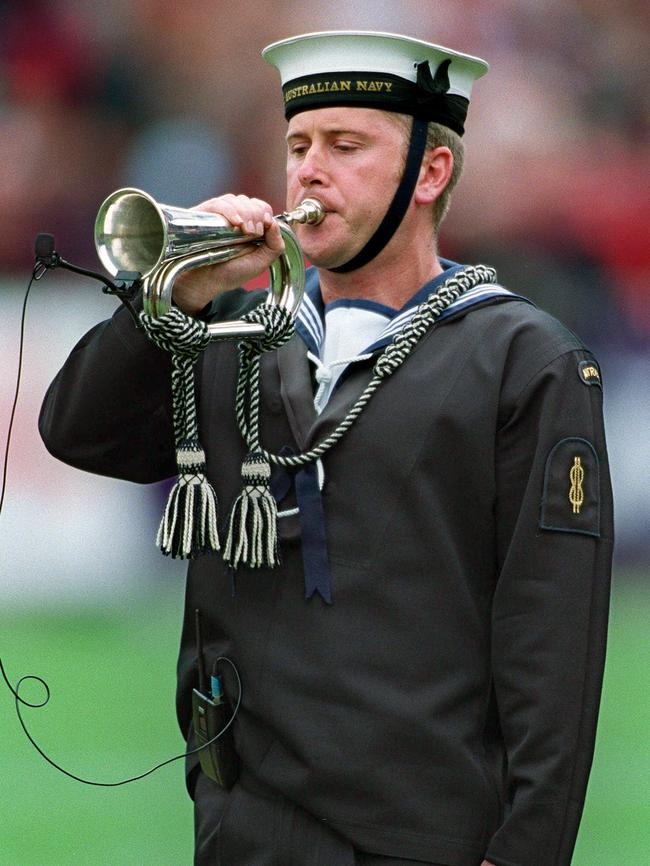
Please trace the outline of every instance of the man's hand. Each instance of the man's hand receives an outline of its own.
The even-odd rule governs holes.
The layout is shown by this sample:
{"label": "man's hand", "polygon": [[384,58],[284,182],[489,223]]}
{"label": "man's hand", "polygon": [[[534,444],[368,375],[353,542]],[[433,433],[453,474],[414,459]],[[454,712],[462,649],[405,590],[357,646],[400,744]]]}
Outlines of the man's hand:
{"label": "man's hand", "polygon": [[495,865],[486,860],[484,860],[483,862],[482,860],[481,866],[493,866]]}
{"label": "man's hand", "polygon": [[239,247],[243,254],[239,257],[220,264],[198,268],[181,275],[174,283],[173,300],[186,313],[194,315],[204,308],[217,295],[239,286],[267,269],[284,250],[284,242],[270,205],[258,199],[229,194],[200,203],[195,209],[222,215],[235,227],[240,229],[245,234],[264,238],[261,245],[243,244]]}

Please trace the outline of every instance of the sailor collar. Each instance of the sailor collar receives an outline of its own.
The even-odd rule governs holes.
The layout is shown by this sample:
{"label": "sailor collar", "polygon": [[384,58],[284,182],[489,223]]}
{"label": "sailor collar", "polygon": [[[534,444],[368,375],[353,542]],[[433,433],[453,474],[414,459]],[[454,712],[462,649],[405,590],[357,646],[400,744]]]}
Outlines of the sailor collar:
{"label": "sailor collar", "polygon": [[[360,353],[364,355],[373,354],[390,343],[397,334],[415,314],[418,308],[444,281],[453,276],[465,266],[449,260],[441,258],[442,273],[430,280],[415,293],[399,311],[381,304],[364,299],[347,299],[335,301],[325,307],[321,294],[318,271],[314,267],[307,269],[305,290],[295,323],[296,330],[311,353],[320,357],[325,331],[325,312],[339,305],[376,310],[386,317],[386,325],[375,341]],[[474,287],[465,293],[445,310],[437,320],[442,321],[474,305],[498,298],[528,301],[496,283],[486,283]]]}

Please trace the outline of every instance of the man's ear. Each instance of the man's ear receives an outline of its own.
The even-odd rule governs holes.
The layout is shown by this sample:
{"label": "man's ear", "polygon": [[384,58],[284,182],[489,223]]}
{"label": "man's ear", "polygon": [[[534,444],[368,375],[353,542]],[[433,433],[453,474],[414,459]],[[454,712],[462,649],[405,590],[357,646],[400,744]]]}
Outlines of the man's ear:
{"label": "man's ear", "polygon": [[425,153],[414,193],[414,200],[417,204],[428,205],[433,203],[442,193],[450,181],[453,169],[454,158],[450,149],[444,146],[428,149]]}

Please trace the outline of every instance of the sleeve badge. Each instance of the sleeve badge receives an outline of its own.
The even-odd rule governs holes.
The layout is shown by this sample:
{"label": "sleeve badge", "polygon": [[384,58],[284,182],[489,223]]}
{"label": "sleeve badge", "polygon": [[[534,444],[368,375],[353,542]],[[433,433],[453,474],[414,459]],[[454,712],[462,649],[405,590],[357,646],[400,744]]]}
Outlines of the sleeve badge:
{"label": "sleeve badge", "polygon": [[599,368],[595,361],[591,360],[584,360],[578,363],[578,374],[580,379],[585,385],[592,386],[596,386],[602,388],[602,382]]}
{"label": "sleeve badge", "polygon": [[546,461],[539,525],[541,529],[562,532],[573,532],[600,537],[599,468],[599,461],[595,449],[589,441],[578,437],[568,437],[558,442],[552,449]]}

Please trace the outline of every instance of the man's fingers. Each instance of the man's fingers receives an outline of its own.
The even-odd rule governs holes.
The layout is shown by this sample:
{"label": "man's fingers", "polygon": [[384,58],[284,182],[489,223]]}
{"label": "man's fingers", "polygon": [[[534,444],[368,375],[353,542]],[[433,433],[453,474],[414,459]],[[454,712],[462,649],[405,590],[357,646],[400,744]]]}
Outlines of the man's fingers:
{"label": "man's fingers", "polygon": [[285,247],[284,240],[278,222],[272,219],[271,219],[269,224],[265,228],[264,237],[264,241],[266,245],[276,256],[282,253]]}
{"label": "man's fingers", "polygon": [[199,203],[194,209],[221,215],[232,225],[257,242],[238,245],[236,257],[210,267],[198,268],[178,279],[174,287],[174,300],[183,309],[191,314],[198,312],[214,297],[255,277],[269,267],[285,249],[284,241],[278,222],[274,219],[270,205],[262,200],[228,194]]}
{"label": "man's fingers", "polygon": [[223,216],[235,227],[239,228],[246,234],[261,237],[273,221],[273,213],[270,205],[262,200],[240,195],[227,194],[219,197],[210,199],[199,204],[195,209],[219,214]]}

